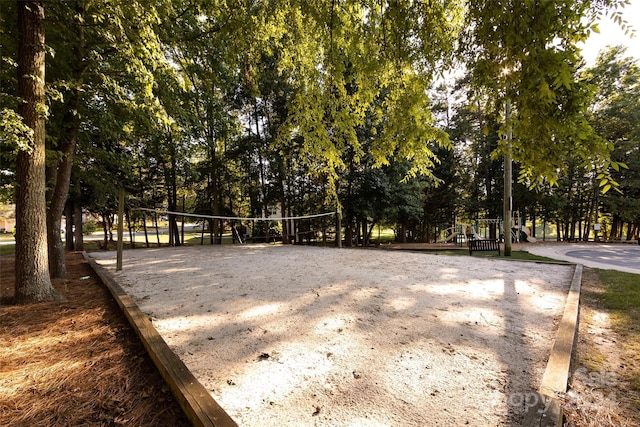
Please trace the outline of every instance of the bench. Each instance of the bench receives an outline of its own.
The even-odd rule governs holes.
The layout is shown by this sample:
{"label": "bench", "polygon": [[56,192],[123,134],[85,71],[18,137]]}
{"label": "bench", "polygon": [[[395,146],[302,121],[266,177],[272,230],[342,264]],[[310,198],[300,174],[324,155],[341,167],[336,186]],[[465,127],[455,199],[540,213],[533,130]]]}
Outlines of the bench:
{"label": "bench", "polygon": [[497,240],[487,239],[469,239],[468,241],[469,253],[471,256],[474,251],[498,251],[498,255],[500,256],[500,244]]}

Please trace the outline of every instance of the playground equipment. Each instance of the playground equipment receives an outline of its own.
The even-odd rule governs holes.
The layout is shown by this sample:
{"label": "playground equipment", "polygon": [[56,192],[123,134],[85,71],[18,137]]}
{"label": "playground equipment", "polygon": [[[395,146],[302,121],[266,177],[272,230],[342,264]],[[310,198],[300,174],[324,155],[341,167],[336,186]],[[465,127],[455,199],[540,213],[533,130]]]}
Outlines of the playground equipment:
{"label": "playground equipment", "polygon": [[436,239],[436,243],[448,243],[453,242],[460,246],[470,239],[482,239],[482,237],[477,233],[476,228],[473,224],[465,223],[459,223],[454,226],[442,229],[439,233],[440,238]]}
{"label": "playground equipment", "polygon": [[[453,242],[461,246],[465,242],[472,238],[476,240],[493,238],[504,242],[505,232],[502,219],[478,218],[472,223],[459,223],[440,230],[435,243],[449,243]],[[536,242],[536,238],[532,236],[532,232],[530,228],[522,224],[518,224],[517,218],[511,225],[510,234],[513,242]]]}
{"label": "playground equipment", "polygon": [[519,227],[515,227],[513,228],[519,229],[520,232],[525,234],[526,236],[526,240],[529,242],[536,242],[536,238],[531,235],[532,234],[530,228],[526,226],[521,226],[518,228]]}
{"label": "playground equipment", "polygon": [[[458,227],[450,227],[445,229],[440,232],[440,238],[436,240],[436,243],[448,243],[454,240],[460,233],[455,229]],[[441,236],[444,234],[444,237]]]}

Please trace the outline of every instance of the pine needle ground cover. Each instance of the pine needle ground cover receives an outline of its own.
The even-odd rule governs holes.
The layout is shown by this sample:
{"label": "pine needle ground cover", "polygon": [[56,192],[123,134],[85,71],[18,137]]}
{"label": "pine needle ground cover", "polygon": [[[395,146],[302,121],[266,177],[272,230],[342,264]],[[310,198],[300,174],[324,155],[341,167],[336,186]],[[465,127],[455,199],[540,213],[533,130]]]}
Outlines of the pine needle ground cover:
{"label": "pine needle ground cover", "polygon": [[46,303],[23,306],[7,305],[12,296],[14,283],[13,257],[0,258],[0,281],[2,301],[0,308],[0,425],[23,426],[45,426],[68,425],[186,426],[190,425],[180,408],[110,295],[79,253],[72,253],[67,256],[68,280],[56,281],[55,287],[69,299],[64,303]]}

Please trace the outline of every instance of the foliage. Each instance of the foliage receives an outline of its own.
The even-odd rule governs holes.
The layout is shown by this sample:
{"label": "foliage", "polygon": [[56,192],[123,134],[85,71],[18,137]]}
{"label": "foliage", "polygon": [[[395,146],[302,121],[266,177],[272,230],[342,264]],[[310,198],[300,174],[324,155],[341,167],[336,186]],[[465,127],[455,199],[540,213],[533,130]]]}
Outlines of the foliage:
{"label": "foliage", "polygon": [[[520,181],[529,185],[541,185],[546,179],[553,185],[557,184],[558,172],[566,168],[564,158],[569,154],[587,163],[600,164],[607,161],[612,147],[595,133],[586,120],[586,113],[591,94],[588,86],[578,79],[579,53],[576,43],[586,40],[590,32],[597,29],[592,22],[595,13],[609,5],[585,0],[559,1],[523,1],[501,0],[489,2],[470,1],[467,19],[467,30],[462,45],[472,73],[475,95],[486,102],[488,108],[498,112],[507,98],[511,101],[516,112],[511,123],[505,123],[502,132],[509,126],[513,127],[513,159],[520,164]],[[504,139],[495,154],[501,155],[506,148]]]}
{"label": "foliage", "polygon": [[[365,4],[348,0],[339,6],[336,2],[310,5],[305,2],[295,3],[288,13],[275,14],[278,20],[287,17],[276,26],[286,29],[285,35],[276,40],[283,50],[284,66],[294,70],[294,94],[289,108],[290,114],[277,138],[282,143],[297,135],[302,137],[302,150],[309,155],[304,160],[312,175],[326,174],[330,193],[334,191],[338,171],[345,169],[342,153],[353,152],[353,162],[359,163],[365,154],[364,147],[369,145],[374,167],[388,164],[391,156],[413,162],[406,177],[414,177],[418,174],[430,176],[435,161],[430,145],[448,145],[446,134],[435,127],[426,92],[436,67],[451,54],[451,47],[457,34],[461,9],[457,2],[430,2],[411,5],[407,2]],[[366,125],[367,117],[374,129],[379,126],[379,133],[370,144],[358,139],[357,128]]]}
{"label": "foliage", "polygon": [[613,147],[611,167],[606,177],[600,172],[597,178],[601,188],[606,189],[614,183],[619,191],[607,193],[602,199],[604,211],[613,215],[614,227],[618,232],[612,233],[617,237],[621,235],[621,226],[615,225],[620,222],[635,224],[636,236],[640,225],[640,67],[631,57],[625,57],[625,50],[620,47],[613,47],[599,55],[594,67],[584,71],[584,79],[595,88],[595,101],[590,111],[589,119],[595,129]]}
{"label": "foliage", "polygon": [[4,109],[0,113],[0,144],[2,144],[2,152],[8,151],[15,155],[19,151],[25,151],[30,152],[33,144],[33,130],[23,123],[22,117],[20,117],[14,110]]}
{"label": "foliage", "polygon": [[[501,210],[502,163],[498,157],[505,149],[502,103],[509,98],[515,107],[513,152],[522,185],[513,186],[516,209],[540,209],[548,220],[558,217],[567,222],[590,215],[594,180],[605,190],[618,184],[628,200],[616,193],[604,198],[608,211],[633,212],[635,169],[632,134],[613,136],[613,106],[626,123],[632,123],[633,94],[616,99],[604,80],[579,78],[580,57],[575,44],[597,29],[591,24],[599,12],[616,11],[620,1],[515,1],[439,0],[427,2],[355,0],[307,1],[114,0],[110,1],[47,2],[48,156],[50,166],[58,165],[67,155],[63,150],[76,125],[77,139],[70,196],[91,210],[108,216],[114,213],[117,187],[126,187],[130,206],[178,208],[185,199],[186,209],[207,214],[262,216],[277,208],[284,214],[298,215],[337,208],[359,224],[397,224],[426,239],[430,228],[457,217],[498,217]],[[11,10],[3,15],[1,120],[13,148],[28,135],[15,117],[15,37]],[[433,89],[443,71],[457,64],[465,60],[468,73],[452,88]],[[3,168],[12,173],[11,152],[3,149]],[[538,184],[539,193],[528,190],[528,184]],[[587,110],[592,99],[597,109]]]}

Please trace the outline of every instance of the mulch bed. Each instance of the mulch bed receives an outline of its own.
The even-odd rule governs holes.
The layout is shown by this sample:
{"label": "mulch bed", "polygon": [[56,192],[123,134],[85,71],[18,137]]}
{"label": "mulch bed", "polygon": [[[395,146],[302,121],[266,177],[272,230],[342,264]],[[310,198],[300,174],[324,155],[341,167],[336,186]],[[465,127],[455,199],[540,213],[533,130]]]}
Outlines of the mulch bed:
{"label": "mulch bed", "polygon": [[148,356],[142,345],[109,293],[79,252],[67,254],[67,280],[55,280],[54,287],[69,299],[63,303],[43,303],[20,306],[8,305],[14,293],[14,257],[0,257],[0,294],[2,298],[0,309],[0,425],[23,426],[118,426],[187,426],[191,425]]}

